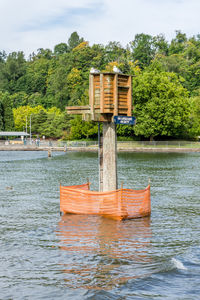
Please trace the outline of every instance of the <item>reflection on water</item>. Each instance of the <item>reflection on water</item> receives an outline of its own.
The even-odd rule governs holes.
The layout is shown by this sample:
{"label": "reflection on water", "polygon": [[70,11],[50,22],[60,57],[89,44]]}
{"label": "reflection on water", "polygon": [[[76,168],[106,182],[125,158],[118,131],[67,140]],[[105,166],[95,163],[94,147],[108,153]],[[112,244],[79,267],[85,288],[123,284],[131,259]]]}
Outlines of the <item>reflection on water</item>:
{"label": "reflection on water", "polygon": [[146,218],[126,221],[121,222],[97,216],[72,215],[68,214],[62,216],[58,226],[57,234],[60,240],[60,249],[65,252],[69,262],[69,256],[71,256],[71,262],[69,263],[62,262],[63,266],[63,272],[67,274],[65,280],[67,285],[74,288],[78,287],[93,288],[104,288],[108,289],[119,283],[123,283],[130,279],[135,278],[142,275],[142,264],[146,269],[146,264],[150,263],[149,251],[151,235],[150,218]]}
{"label": "reflection on water", "polygon": [[[160,299],[177,299],[177,294],[180,299],[199,299],[200,291],[200,252],[199,241],[200,197],[199,178],[200,153],[170,154],[160,153],[120,153],[118,159],[118,174],[119,182],[124,181],[124,187],[136,189],[145,187],[150,176],[151,180],[152,211],[151,219],[128,220],[121,222],[96,216],[85,216],[71,215],[59,216],[59,182],[65,185],[80,184],[85,183],[88,177],[93,184],[91,189],[98,190],[98,159],[96,153],[75,153],[55,154],[49,159],[46,152],[0,152],[0,260],[1,264],[0,273],[0,299],[29,299],[33,300],[44,299],[60,300],[71,299],[75,300],[108,299]],[[14,187],[9,190],[5,187]]]}

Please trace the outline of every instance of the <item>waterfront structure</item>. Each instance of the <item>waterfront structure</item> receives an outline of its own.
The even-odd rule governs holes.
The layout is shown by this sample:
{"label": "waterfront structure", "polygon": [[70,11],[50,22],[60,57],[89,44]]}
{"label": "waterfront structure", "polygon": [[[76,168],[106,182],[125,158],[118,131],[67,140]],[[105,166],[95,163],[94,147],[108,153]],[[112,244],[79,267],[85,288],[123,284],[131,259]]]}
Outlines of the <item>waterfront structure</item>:
{"label": "waterfront structure", "polygon": [[89,105],[85,106],[70,106],[66,107],[67,113],[72,114],[80,114],[83,116],[83,120],[87,121],[91,120],[103,123],[103,134],[102,139],[99,134],[99,191],[103,192],[108,191],[115,190],[118,188],[117,171],[117,145],[115,117],[120,116],[123,118],[132,117],[132,79],[130,75],[106,72],[100,73],[99,72],[95,73],[91,72],[89,79]]}

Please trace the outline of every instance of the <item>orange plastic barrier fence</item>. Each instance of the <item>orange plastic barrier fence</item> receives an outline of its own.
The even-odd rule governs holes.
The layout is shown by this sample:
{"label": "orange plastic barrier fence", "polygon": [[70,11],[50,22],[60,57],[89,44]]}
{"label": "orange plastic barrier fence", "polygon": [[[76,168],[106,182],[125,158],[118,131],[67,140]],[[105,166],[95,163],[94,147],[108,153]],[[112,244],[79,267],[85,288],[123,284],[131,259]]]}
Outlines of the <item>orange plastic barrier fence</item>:
{"label": "orange plastic barrier fence", "polygon": [[100,192],[90,191],[89,188],[90,184],[88,183],[83,185],[69,186],[60,186],[60,211],[63,213],[88,214],[95,214],[109,217],[120,220],[124,219],[137,218],[147,216],[149,216],[151,212],[150,185],[144,190],[120,189],[114,191],[104,192]]}

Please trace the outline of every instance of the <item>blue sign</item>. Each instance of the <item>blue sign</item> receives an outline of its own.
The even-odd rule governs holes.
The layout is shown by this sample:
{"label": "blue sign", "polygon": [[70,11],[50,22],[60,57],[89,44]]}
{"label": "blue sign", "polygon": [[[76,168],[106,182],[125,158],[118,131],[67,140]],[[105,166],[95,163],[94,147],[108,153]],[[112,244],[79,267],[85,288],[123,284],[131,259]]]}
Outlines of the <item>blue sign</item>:
{"label": "blue sign", "polygon": [[135,117],[125,116],[114,116],[114,123],[118,124],[127,125],[135,125],[136,119]]}

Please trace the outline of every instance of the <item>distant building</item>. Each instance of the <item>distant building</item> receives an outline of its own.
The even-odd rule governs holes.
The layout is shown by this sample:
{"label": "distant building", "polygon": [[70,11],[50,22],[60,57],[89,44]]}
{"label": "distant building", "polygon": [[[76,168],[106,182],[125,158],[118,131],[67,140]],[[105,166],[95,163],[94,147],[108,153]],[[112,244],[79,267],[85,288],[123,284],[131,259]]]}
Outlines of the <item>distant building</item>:
{"label": "distant building", "polygon": [[16,132],[12,131],[8,132],[7,131],[3,131],[1,132],[0,133],[0,138],[1,136],[8,137],[22,137],[29,136],[29,134],[25,132],[18,132],[14,131]]}

